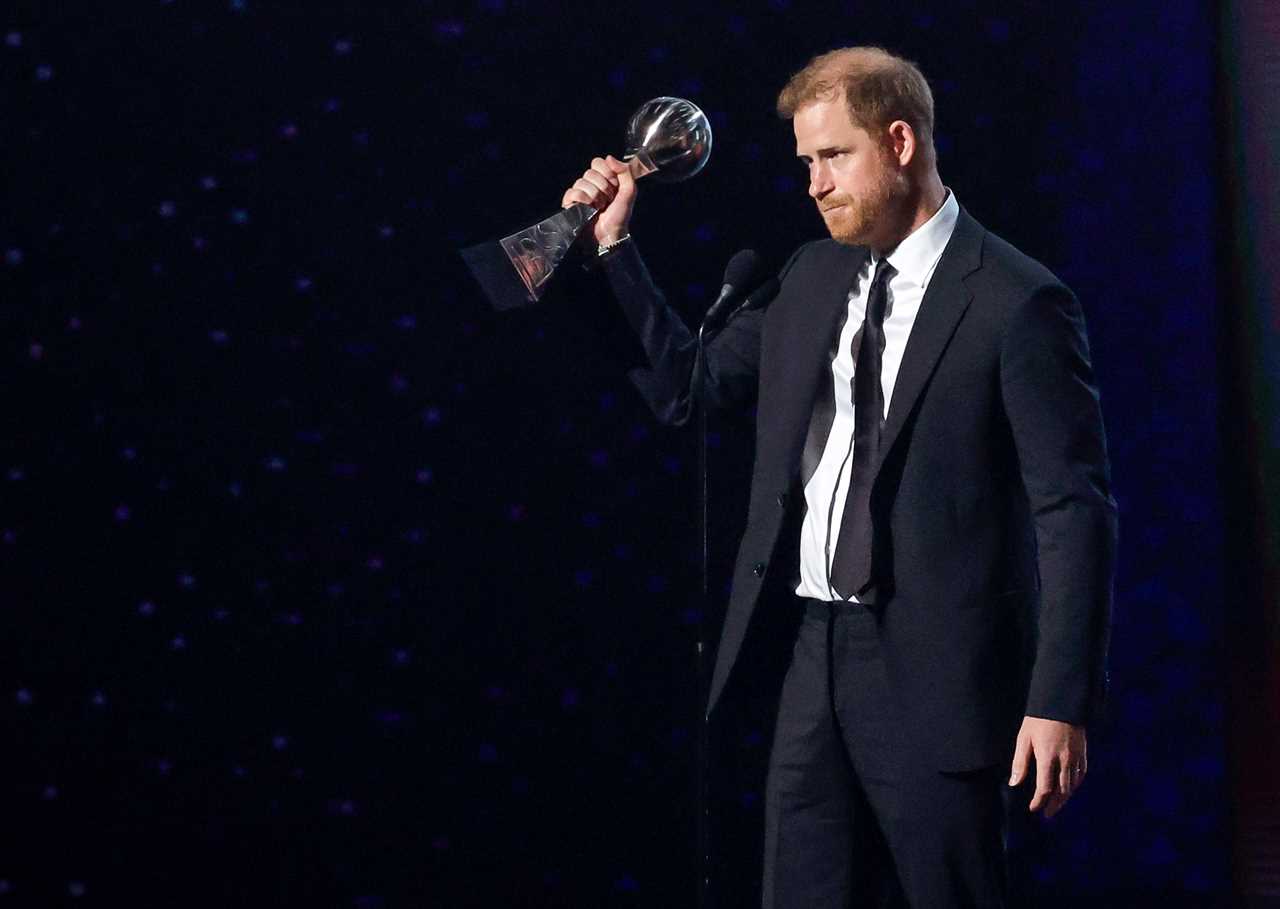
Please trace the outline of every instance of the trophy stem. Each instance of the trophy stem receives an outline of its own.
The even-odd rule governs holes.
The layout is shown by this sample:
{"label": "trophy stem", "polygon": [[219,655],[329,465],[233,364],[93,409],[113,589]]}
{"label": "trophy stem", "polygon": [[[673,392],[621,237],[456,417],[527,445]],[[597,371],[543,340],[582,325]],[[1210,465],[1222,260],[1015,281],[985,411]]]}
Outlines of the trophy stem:
{"label": "trophy stem", "polygon": [[640,150],[624,159],[633,177],[639,179],[653,173],[658,169],[652,158],[646,151]]}

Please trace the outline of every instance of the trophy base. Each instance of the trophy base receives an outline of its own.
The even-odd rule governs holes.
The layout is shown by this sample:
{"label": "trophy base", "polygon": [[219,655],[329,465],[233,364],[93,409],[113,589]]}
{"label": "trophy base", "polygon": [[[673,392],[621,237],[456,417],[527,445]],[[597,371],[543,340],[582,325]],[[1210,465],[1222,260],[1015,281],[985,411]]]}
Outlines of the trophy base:
{"label": "trophy base", "polygon": [[553,272],[571,248],[583,229],[598,214],[593,207],[578,203],[573,205],[530,227],[504,238],[497,243],[486,243],[462,251],[463,258],[496,310],[506,310],[537,302],[542,296]]}
{"label": "trophy base", "polygon": [[487,242],[460,251],[460,255],[494,309],[504,311],[519,308],[536,302],[536,298],[531,298],[529,290],[522,281],[505,251],[499,243]]}
{"label": "trophy base", "polygon": [[[539,302],[554,271],[587,225],[598,215],[597,210],[587,204],[575,203],[538,223],[494,243],[481,244],[461,251],[461,255],[493,307],[501,312]],[[656,172],[658,167],[646,151],[640,150],[629,155],[625,161],[636,180]]]}

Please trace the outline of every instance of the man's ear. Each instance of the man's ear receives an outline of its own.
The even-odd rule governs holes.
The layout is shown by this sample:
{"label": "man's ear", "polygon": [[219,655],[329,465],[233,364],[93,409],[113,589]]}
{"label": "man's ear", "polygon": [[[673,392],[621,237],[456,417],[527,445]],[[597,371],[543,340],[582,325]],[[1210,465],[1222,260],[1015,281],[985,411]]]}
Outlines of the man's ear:
{"label": "man's ear", "polygon": [[909,124],[901,120],[895,120],[888,127],[889,140],[891,153],[901,167],[908,167],[918,152],[918,147],[914,131]]}

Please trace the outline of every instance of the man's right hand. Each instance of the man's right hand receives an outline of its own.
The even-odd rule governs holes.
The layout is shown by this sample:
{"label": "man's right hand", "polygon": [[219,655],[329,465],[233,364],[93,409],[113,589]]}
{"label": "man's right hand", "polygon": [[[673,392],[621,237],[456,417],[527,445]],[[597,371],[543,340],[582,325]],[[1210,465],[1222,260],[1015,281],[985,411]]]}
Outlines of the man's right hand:
{"label": "man's right hand", "polygon": [[590,231],[583,231],[583,237],[590,236],[597,245],[607,245],[627,235],[636,193],[635,181],[626,164],[611,156],[593,159],[591,166],[565,193],[562,200],[562,207],[566,208],[575,203],[583,203],[596,208],[599,214],[590,225]]}

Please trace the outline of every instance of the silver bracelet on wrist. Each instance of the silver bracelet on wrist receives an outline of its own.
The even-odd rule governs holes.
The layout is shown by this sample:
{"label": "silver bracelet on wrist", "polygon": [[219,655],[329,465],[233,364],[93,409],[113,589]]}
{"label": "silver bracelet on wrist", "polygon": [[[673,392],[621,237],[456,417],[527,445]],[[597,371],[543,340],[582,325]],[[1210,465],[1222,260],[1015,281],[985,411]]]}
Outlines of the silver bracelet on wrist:
{"label": "silver bracelet on wrist", "polygon": [[621,237],[607,244],[602,245],[598,245],[597,252],[597,257],[603,257],[616,249],[622,244],[630,240],[631,235],[628,233]]}

